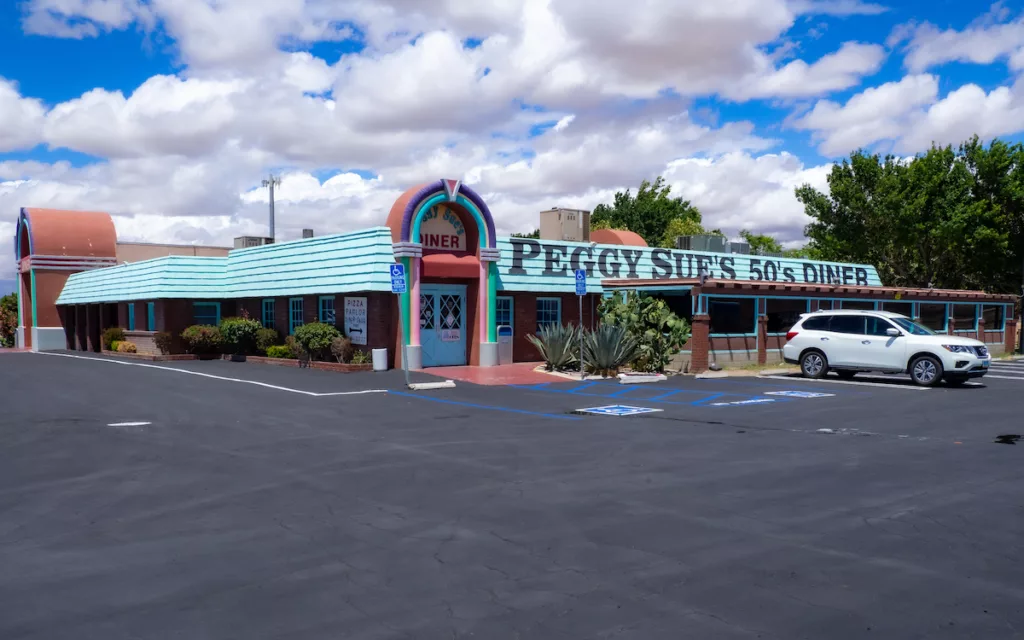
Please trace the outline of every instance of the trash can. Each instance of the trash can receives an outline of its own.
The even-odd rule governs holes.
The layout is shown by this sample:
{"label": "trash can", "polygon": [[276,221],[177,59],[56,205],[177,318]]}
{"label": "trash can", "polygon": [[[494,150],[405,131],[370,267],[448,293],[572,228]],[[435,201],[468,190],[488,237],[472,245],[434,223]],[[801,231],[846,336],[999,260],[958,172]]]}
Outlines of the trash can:
{"label": "trash can", "polygon": [[513,361],[513,346],[512,342],[513,336],[512,327],[505,325],[500,325],[497,329],[498,355],[498,364],[501,365],[511,364]]}
{"label": "trash can", "polygon": [[386,371],[388,368],[388,353],[386,348],[380,349],[372,349],[372,362],[374,371]]}

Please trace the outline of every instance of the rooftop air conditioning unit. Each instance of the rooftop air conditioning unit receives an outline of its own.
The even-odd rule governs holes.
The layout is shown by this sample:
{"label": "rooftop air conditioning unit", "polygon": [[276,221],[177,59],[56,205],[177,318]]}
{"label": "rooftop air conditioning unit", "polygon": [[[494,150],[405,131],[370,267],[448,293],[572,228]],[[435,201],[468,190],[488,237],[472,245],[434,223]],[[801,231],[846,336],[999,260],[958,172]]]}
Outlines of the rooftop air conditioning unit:
{"label": "rooftop air conditioning unit", "polygon": [[735,254],[750,254],[750,247],[749,243],[745,242],[729,242],[729,252]]}
{"label": "rooftop air conditioning unit", "polygon": [[706,234],[708,235],[681,236],[677,238],[676,243],[677,249],[694,251],[726,253],[726,239],[722,236]]}

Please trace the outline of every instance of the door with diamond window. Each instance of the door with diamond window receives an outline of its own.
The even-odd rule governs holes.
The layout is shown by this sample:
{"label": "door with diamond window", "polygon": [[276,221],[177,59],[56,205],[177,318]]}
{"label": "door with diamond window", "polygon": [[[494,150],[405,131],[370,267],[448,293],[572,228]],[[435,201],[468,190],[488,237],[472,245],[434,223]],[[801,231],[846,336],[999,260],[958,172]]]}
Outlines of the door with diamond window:
{"label": "door with diamond window", "polygon": [[422,348],[422,363],[424,367],[465,365],[467,361],[466,352],[466,287],[457,285],[422,285],[420,299],[420,337]]}

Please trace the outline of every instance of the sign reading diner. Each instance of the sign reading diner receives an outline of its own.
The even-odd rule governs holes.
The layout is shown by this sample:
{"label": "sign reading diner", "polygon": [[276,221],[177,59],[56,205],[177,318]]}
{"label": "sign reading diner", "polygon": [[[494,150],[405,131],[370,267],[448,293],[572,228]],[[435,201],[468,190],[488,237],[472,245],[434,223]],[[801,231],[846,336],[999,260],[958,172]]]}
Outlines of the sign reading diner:
{"label": "sign reading diner", "polygon": [[456,213],[444,205],[438,205],[431,208],[424,213],[420,228],[420,241],[424,249],[451,252],[467,252],[466,233],[463,223]]}
{"label": "sign reading diner", "polygon": [[586,270],[588,278],[665,280],[679,278],[698,278],[703,269],[711,279],[761,281],[784,283],[875,286],[881,285],[874,267],[739,254],[722,254],[654,248],[572,244],[512,238],[512,259],[506,273],[511,276],[533,275],[570,277],[577,268]]}

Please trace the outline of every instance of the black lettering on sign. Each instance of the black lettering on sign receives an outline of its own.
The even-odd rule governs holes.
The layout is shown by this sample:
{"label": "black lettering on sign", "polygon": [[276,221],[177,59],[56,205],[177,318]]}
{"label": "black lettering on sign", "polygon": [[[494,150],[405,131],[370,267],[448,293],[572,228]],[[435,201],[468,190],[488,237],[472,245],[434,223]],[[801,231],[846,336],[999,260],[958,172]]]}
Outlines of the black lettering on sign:
{"label": "black lettering on sign", "polygon": [[668,279],[672,277],[672,265],[668,258],[672,255],[668,249],[656,249],[652,251],[651,258],[653,266],[652,271],[652,277],[655,279]]}
{"label": "black lettering on sign", "polygon": [[627,263],[628,269],[628,278],[639,278],[639,274],[637,270],[637,266],[644,253],[639,250],[633,250],[623,249],[622,252],[623,256]]}
{"label": "black lettering on sign", "polygon": [[710,268],[714,261],[711,258],[702,256],[696,256],[696,277],[699,277],[702,271],[706,270],[707,276],[709,279],[714,277],[713,270]]}
{"label": "black lettering on sign", "polygon": [[795,275],[793,268],[789,266],[785,266],[782,271],[786,282],[794,283],[796,282]]}
{"label": "black lettering on sign", "polygon": [[829,285],[830,284],[842,284],[840,272],[839,268],[834,268],[830,265],[825,265]]}
{"label": "black lettering on sign", "polygon": [[819,281],[818,274],[814,264],[804,264],[803,266],[804,278],[804,282],[809,283],[818,283]]}
{"label": "black lettering on sign", "polygon": [[761,261],[758,259],[750,259],[749,263],[750,279],[753,281],[760,281],[764,279],[764,275],[761,268]]}
{"label": "black lettering on sign", "polygon": [[[673,253],[676,277],[685,278],[689,278],[693,277],[692,256],[688,254],[677,252]],[[685,272],[683,266],[684,259],[687,263],[687,268]]]}
{"label": "black lettering on sign", "polygon": [[[593,268],[595,264],[593,260],[593,249],[589,247],[577,247],[572,252],[570,260],[570,269],[574,272],[582,268],[586,270],[588,278],[593,276]],[[591,259],[581,263],[580,257],[585,254]]]}
{"label": "black lettering on sign", "polygon": [[[603,277],[608,278],[620,278],[621,263],[617,260],[618,256],[618,249],[603,249],[598,259],[598,267]],[[609,257],[617,258],[609,262]]]}
{"label": "black lettering on sign", "polygon": [[544,246],[545,260],[545,269],[542,275],[550,276],[563,275],[567,275],[567,266],[561,263],[561,258],[567,254],[567,250],[565,246]]}
{"label": "black lettering on sign", "polygon": [[856,284],[862,286],[868,286],[868,274],[866,269],[862,268],[855,268],[856,276]]}
{"label": "black lettering on sign", "polygon": [[734,266],[735,264],[735,258],[729,257],[722,257],[720,265],[724,278],[735,280],[737,276]]}
{"label": "black lettering on sign", "polygon": [[774,282],[778,280],[778,271],[779,267],[776,263],[768,260],[765,264],[764,275],[765,273],[765,280],[769,281]]}
{"label": "black lettering on sign", "polygon": [[512,239],[513,253],[512,266],[507,273],[510,275],[525,275],[527,272],[523,265],[524,261],[538,257],[541,252],[541,247],[540,243],[533,240]]}
{"label": "black lettering on sign", "polygon": [[853,268],[845,265],[842,269],[842,285],[848,285],[852,283],[854,277],[853,272]]}

